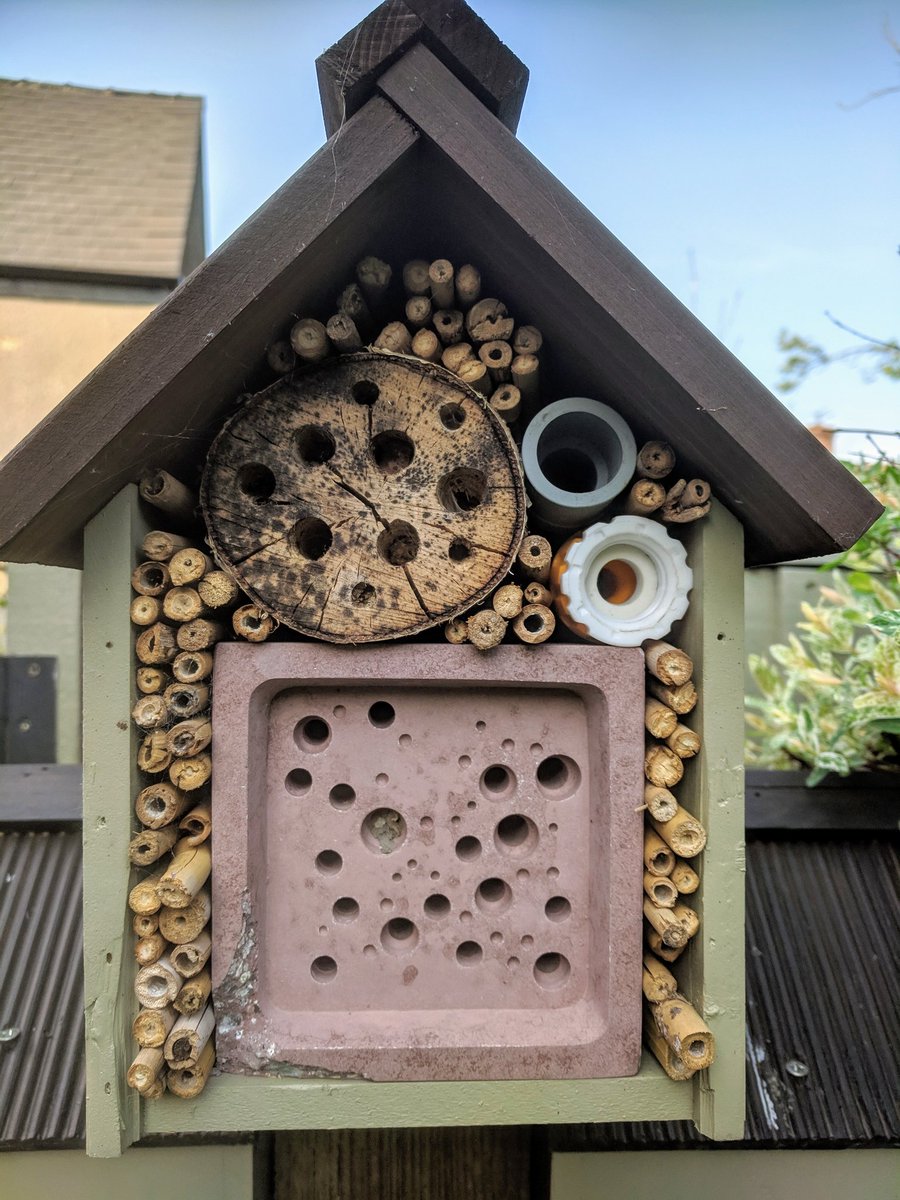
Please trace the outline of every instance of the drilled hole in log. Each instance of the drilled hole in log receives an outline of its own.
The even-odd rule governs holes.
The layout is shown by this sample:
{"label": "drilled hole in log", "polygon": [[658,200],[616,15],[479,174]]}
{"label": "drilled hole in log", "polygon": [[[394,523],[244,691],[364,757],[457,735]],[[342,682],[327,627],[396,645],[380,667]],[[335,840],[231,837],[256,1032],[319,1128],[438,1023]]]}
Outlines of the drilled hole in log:
{"label": "drilled hole in log", "polygon": [[361,581],[354,585],[351,591],[351,599],[353,603],[358,606],[366,606],[372,603],[376,593],[375,589],[371,584]]}
{"label": "drilled hole in log", "polygon": [[395,429],[378,433],[372,440],[370,450],[376,465],[384,475],[395,475],[410,465],[413,459],[415,451],[414,442],[404,433]]}
{"label": "drilled hole in log", "polygon": [[378,400],[380,393],[378,386],[373,382],[369,380],[362,380],[355,382],[352,386],[352,394],[355,401],[361,405],[370,406],[374,405]]}
{"label": "drilled hole in log", "polygon": [[319,560],[325,555],[332,545],[332,533],[327,524],[319,518],[307,517],[297,522],[291,531],[291,541],[301,556],[311,561]]}
{"label": "drilled hole in log", "polygon": [[444,508],[451,512],[469,512],[479,507],[484,501],[487,489],[487,483],[484,473],[472,468],[458,467],[442,477],[437,486],[438,498]]}
{"label": "drilled hole in log", "polygon": [[461,405],[452,403],[443,405],[439,411],[439,416],[442,424],[447,430],[454,431],[461,427],[465,419],[465,413]]}
{"label": "drilled hole in log", "polygon": [[401,520],[391,521],[387,529],[382,530],[377,539],[377,550],[382,559],[392,565],[401,566],[413,561],[418,556],[420,545],[419,536],[415,528],[407,522]]}
{"label": "drilled hole in log", "polygon": [[257,463],[248,463],[239,468],[237,480],[241,492],[249,498],[258,502],[269,499],[274,492],[276,484],[274,473],[265,465]]}
{"label": "drilled hole in log", "polygon": [[469,558],[471,553],[471,547],[464,539],[455,539],[450,545],[448,552],[448,556],[453,562],[458,563],[463,562]]}
{"label": "drilled hole in log", "polygon": [[309,425],[301,428],[296,435],[295,442],[297,453],[302,461],[311,464],[321,464],[330,460],[336,452],[335,440],[327,430],[319,426]]}

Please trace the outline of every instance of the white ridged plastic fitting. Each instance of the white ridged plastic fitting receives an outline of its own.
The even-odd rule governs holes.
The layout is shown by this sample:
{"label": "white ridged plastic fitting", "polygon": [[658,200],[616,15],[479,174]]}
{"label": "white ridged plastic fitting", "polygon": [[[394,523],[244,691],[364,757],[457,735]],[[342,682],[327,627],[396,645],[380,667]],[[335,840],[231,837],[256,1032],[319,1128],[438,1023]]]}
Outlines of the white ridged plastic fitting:
{"label": "white ridged plastic fitting", "polygon": [[584,397],[570,397],[553,402],[536,414],[527,427],[522,442],[523,467],[535,512],[550,525],[566,529],[582,528],[600,513],[629,483],[634,473],[637,449],[631,430],[619,414],[602,402]]}
{"label": "white ridged plastic fitting", "polygon": [[[693,578],[684,547],[656,521],[636,516],[620,516],[607,523],[597,523],[585,530],[583,535],[569,543],[559,564],[558,583],[561,602],[560,610],[567,622],[583,626],[591,639],[609,645],[636,646],[648,639],[661,639],[686,612]],[[630,597],[621,603],[612,603],[600,594],[600,574],[605,566],[613,562],[624,563],[635,573],[636,585]]]}

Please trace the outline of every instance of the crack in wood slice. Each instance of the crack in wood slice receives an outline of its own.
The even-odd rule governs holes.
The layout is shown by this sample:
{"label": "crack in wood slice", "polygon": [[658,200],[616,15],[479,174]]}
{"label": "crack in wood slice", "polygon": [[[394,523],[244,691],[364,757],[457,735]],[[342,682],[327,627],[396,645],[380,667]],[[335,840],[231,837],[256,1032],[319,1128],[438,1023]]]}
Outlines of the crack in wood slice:
{"label": "crack in wood slice", "polygon": [[200,501],[217,561],[257,605],[295,631],[335,643],[362,643],[411,635],[445,621],[481,602],[507,575],[524,532],[525,500],[521,466],[508,430],[482,397],[439,366],[398,355],[369,351],[333,359],[277,382],[242,406],[213,442],[203,479]]}

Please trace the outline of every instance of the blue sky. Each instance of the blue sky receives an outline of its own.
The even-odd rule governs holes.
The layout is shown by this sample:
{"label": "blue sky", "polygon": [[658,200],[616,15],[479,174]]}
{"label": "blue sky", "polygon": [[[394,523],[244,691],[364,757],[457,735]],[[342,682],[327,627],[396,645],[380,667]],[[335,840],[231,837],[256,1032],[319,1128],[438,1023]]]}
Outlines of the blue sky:
{"label": "blue sky", "polygon": [[[831,325],[825,312],[877,338],[900,334],[900,226],[898,222],[900,93],[860,103],[872,91],[900,83],[900,59],[885,30],[900,41],[900,1],[859,0],[474,0],[473,7],[529,66],[532,77],[518,134],[523,142],[771,388],[778,378],[777,332],[784,327],[839,348],[854,341]],[[205,95],[209,247],[219,244],[324,141],[313,59],[375,6],[371,0],[0,0],[0,75],[56,82]],[[900,427],[900,384],[866,383],[851,369],[835,368],[807,382],[788,402],[805,421],[819,416],[835,424],[892,429]],[[846,436],[838,444],[845,453],[865,446],[863,439]]]}

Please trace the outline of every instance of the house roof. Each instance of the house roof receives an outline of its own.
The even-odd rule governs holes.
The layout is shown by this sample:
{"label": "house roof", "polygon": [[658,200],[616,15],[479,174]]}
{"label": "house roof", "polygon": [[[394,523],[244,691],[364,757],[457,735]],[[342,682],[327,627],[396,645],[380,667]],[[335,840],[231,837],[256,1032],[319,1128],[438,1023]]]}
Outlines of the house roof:
{"label": "house roof", "polygon": [[[162,467],[194,484],[207,446],[241,394],[266,384],[265,346],[289,327],[292,312],[328,317],[357,260],[372,252],[399,265],[409,257],[446,256],[479,263],[488,293],[511,298],[517,320],[538,325],[545,334],[542,374],[544,396],[594,395],[621,411],[639,438],[666,436],[677,446],[683,471],[706,478],[744,525],[748,563],[758,564],[827,553],[851,545],[881,512],[880,506],[784,407],[518,142],[511,132],[418,36],[398,59],[390,46],[380,75],[365,38],[382,38],[378,11],[361,26],[354,43],[376,93],[342,124],[329,142],[83,382],[0,465],[0,553],[13,560],[80,566],[82,526],[119,490],[146,470]],[[461,0],[447,0],[447,10],[466,9]]]}
{"label": "house roof", "polygon": [[199,174],[202,100],[196,97],[150,94],[47,84],[20,80],[0,80],[0,274],[122,279],[174,284],[182,275],[187,230]]}

